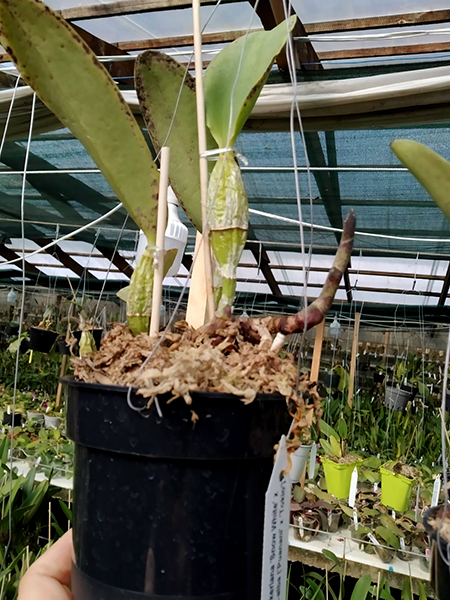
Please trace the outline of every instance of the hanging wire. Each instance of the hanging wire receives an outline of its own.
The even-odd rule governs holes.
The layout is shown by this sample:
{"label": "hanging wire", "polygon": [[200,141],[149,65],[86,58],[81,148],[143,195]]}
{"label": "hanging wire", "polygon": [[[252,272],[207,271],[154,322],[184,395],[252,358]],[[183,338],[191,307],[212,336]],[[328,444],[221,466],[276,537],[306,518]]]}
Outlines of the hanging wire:
{"label": "hanging wire", "polygon": [[[23,327],[25,300],[26,288],[26,278],[25,273],[26,269],[25,252],[25,226],[24,221],[25,201],[26,179],[26,171],[28,164],[33,129],[36,100],[36,94],[33,94],[29,131],[25,156],[24,165],[24,175],[22,180],[21,199],[21,223],[22,245],[22,294],[20,307],[18,340],[20,341]],[[12,408],[12,415],[13,423],[15,420],[18,381],[20,350],[20,344],[19,342],[16,353]],[[4,563],[7,557],[12,540],[12,509],[8,514],[8,538],[1,567],[4,568]],[[9,494],[12,495],[13,485],[13,458],[14,436],[11,435],[11,439],[9,451],[10,464],[9,481]]]}

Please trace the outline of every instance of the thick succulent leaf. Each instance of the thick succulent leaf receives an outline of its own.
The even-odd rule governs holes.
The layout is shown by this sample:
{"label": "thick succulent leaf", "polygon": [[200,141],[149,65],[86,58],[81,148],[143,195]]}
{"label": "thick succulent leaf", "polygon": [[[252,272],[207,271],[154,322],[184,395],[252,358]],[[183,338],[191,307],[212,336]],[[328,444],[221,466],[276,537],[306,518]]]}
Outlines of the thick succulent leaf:
{"label": "thick succulent leaf", "polygon": [[326,455],[331,456],[335,456],[333,447],[332,446],[328,441],[322,438],[318,441],[320,441],[320,444]]}
{"label": "thick succulent leaf", "polygon": [[134,117],[123,99],[117,86],[89,48],[66,22],[39,0],[0,0],[0,41],[14,61],[22,75],[40,98],[57,117],[82,142],[133,219],[145,233],[150,241],[155,240],[156,230],[158,186],[159,177],[148,146]]}
{"label": "thick succulent leaf", "polygon": [[[158,52],[149,50],[140,54],[135,63],[135,79],[137,92],[142,114],[148,128],[153,145],[158,152],[164,143],[171,148],[169,175],[171,185],[181,205],[197,230],[201,231],[202,226],[197,122],[195,84],[195,80],[182,65],[170,57]],[[207,131],[207,147],[214,150],[217,146],[212,136]],[[211,161],[210,170],[215,165]],[[176,110],[175,118],[171,121]]]}
{"label": "thick succulent leaf", "polygon": [[250,114],[253,107],[269,74],[274,60],[286,43],[288,34],[294,28],[297,17],[293,15],[287,24],[285,21],[270,31],[253,32],[236,40],[218,54],[208,67],[204,78],[206,114],[207,124],[211,133],[220,147],[232,146]]}
{"label": "thick succulent leaf", "polygon": [[428,192],[448,219],[450,219],[450,163],[439,155],[424,145],[411,140],[396,140],[391,145],[392,150],[399,159],[410,171]]}
{"label": "thick succulent leaf", "polygon": [[342,457],[342,453],[340,445],[337,439],[333,436],[331,436],[329,441],[333,449],[334,456],[340,458]]}

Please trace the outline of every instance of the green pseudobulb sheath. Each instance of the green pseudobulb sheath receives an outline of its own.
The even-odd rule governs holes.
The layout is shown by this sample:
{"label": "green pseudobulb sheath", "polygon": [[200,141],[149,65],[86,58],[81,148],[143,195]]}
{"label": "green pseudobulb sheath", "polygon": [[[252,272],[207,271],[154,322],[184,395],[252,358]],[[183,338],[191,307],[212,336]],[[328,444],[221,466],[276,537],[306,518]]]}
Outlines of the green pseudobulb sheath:
{"label": "green pseudobulb sheath", "polygon": [[248,219],[248,201],[240,169],[236,161],[234,152],[228,151],[221,154],[210,176],[208,192],[208,213],[210,221],[210,240],[215,266],[215,288],[218,314],[221,315],[226,307],[232,306],[235,294],[236,282],[236,271],[247,239]]}

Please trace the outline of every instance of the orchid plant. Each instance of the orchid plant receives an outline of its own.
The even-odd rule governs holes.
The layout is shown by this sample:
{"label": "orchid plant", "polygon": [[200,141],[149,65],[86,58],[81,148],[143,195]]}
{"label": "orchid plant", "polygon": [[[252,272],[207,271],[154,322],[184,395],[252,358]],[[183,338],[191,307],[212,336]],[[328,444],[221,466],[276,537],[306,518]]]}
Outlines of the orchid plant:
{"label": "orchid plant", "polygon": [[[284,46],[295,25],[295,16],[271,30],[249,33],[233,42],[212,61],[204,76],[208,149],[218,156],[214,165],[211,161],[208,200],[208,228],[202,222],[196,113],[195,80],[179,63],[161,53],[149,51],[138,56],[135,67],[135,82],[142,113],[157,152],[164,144],[171,147],[170,182],[183,208],[197,230],[208,229],[213,257],[217,316],[230,316],[236,288],[236,271],[246,242],[248,226],[248,202],[241,172],[234,150],[234,145],[267,79],[275,59]],[[129,286],[121,295],[127,302],[127,318],[131,331],[136,334],[148,331],[152,300],[159,178],[158,169],[139,126],[116,84],[89,48],[68,23],[39,0],[0,0],[0,41],[26,80],[39,97],[58,118],[85,146],[127,211],[146,236],[148,245],[134,272]],[[351,255],[356,218],[351,212],[345,222],[340,246],[320,297],[309,307],[296,315],[271,319],[267,326],[270,332],[286,334],[311,328],[322,320],[331,304]],[[173,250],[165,254],[165,268],[169,268],[174,258]]]}

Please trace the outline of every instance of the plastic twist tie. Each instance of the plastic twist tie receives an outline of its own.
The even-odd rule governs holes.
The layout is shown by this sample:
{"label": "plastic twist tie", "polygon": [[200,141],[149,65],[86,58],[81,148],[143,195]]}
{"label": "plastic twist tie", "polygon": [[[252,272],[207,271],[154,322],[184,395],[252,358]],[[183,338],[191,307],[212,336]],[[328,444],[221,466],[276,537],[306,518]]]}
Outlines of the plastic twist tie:
{"label": "plastic twist tie", "polygon": [[212,160],[216,159],[218,155],[228,152],[235,152],[236,157],[246,166],[248,165],[248,159],[241,154],[234,151],[234,148],[226,147],[224,148],[220,148],[216,149],[208,150],[200,154],[200,157],[205,158]]}

